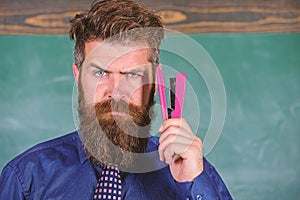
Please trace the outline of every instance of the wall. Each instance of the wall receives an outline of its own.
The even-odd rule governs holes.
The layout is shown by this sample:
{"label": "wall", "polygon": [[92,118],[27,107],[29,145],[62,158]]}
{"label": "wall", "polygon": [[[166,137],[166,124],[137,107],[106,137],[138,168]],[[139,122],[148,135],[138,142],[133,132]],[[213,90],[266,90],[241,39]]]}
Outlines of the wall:
{"label": "wall", "polygon": [[[235,199],[300,199],[300,180],[299,139],[300,127],[299,123],[300,113],[300,34],[195,34],[190,36],[205,48],[218,67],[223,79],[226,91],[227,101],[227,112],[226,119],[222,133],[216,145],[207,157],[215,166],[222,176]],[[1,114],[0,127],[0,169],[15,156],[31,146],[38,143],[67,133],[75,129],[72,114],[72,94],[74,83],[71,70],[72,60],[72,44],[66,36],[11,36],[1,35],[0,40],[0,49],[1,55],[0,72],[0,110]],[[209,94],[205,88],[205,83],[199,79],[193,79],[194,74],[188,74],[189,81],[195,85],[202,84],[204,89],[198,93],[200,101],[201,113],[201,125],[198,134],[203,140],[210,118],[210,111]],[[169,62],[166,55],[162,55],[162,62]],[[184,65],[185,63],[176,62],[169,65]],[[185,101],[187,108],[189,100]]]}

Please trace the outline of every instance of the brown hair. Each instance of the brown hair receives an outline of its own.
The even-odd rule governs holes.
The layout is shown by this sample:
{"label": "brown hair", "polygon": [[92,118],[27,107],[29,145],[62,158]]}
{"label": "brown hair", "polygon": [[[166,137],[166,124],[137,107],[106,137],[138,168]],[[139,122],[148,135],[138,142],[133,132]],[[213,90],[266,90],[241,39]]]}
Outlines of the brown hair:
{"label": "brown hair", "polygon": [[70,38],[75,41],[74,53],[75,63],[80,69],[85,58],[85,43],[89,41],[98,40],[104,40],[131,30],[143,30],[133,37],[128,40],[132,40],[145,41],[152,50],[152,55],[150,55],[150,61],[155,67],[159,62],[159,49],[160,43],[163,37],[163,26],[160,17],[138,3],[131,0],[99,0],[93,2],[89,11],[78,14],[72,19],[70,20],[71,26],[69,33]]}

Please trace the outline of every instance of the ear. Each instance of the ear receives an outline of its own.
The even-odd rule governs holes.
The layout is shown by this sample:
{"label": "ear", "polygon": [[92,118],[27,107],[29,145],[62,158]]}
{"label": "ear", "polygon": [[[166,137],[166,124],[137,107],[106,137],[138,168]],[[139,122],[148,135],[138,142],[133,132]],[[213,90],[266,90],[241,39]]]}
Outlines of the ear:
{"label": "ear", "polygon": [[79,73],[79,69],[75,63],[73,63],[72,66],[73,75],[76,82],[76,85],[78,85]]}
{"label": "ear", "polygon": [[[155,89],[154,96],[156,96],[157,88],[157,75],[155,70],[155,81],[154,79],[155,85]],[[157,67],[161,69],[162,69],[162,64],[159,64]]]}

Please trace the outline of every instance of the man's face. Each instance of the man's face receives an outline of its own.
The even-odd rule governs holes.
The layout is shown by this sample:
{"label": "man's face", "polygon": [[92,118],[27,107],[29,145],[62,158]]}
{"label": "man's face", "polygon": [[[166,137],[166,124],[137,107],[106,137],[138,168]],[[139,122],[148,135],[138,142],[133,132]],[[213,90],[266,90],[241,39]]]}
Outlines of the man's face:
{"label": "man's face", "polygon": [[134,163],[135,157],[134,153],[141,153],[145,152],[150,129],[151,115],[149,111],[150,106],[153,105],[153,77],[152,66],[149,61],[149,53],[145,46],[139,45],[132,47],[127,47],[105,43],[95,42],[90,42],[86,44],[86,58],[80,71],[73,65],[73,72],[78,84],[79,100],[80,134],[86,151],[92,162],[99,163],[103,163],[107,162],[117,164],[122,167],[131,167]]}
{"label": "man's face", "polygon": [[[92,104],[106,100],[113,99],[117,101],[122,100],[128,103],[140,106],[148,104],[151,91],[153,84],[153,75],[151,62],[149,62],[149,51],[146,46],[141,44],[139,45],[127,47],[121,46],[117,44],[105,43],[97,41],[90,42],[87,42],[85,46],[85,53],[86,57],[83,63],[80,77],[78,70],[73,68],[75,77],[77,81],[81,81],[81,85],[84,93],[85,104]],[[122,113],[113,113],[117,115]]]}

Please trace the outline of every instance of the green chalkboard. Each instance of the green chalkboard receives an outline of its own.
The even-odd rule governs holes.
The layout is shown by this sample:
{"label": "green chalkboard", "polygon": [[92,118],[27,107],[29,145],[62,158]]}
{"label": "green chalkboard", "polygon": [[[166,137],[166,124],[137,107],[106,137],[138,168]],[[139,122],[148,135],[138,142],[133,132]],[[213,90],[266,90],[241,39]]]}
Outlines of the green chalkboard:
{"label": "green chalkboard", "polygon": [[[217,143],[207,157],[219,171],[235,199],[300,199],[300,191],[300,122],[300,34],[202,34],[189,36],[205,48],[218,68],[224,82],[227,104],[225,123],[222,133]],[[72,94],[74,83],[71,67],[72,63],[72,42],[65,36],[0,36],[0,50],[1,56],[0,71],[0,169],[15,156],[35,144],[75,130],[72,114]],[[203,139],[211,117],[210,95],[204,80],[200,77],[189,76],[188,81],[199,89],[197,93],[201,110],[201,120],[198,135]],[[168,52],[162,52],[161,62],[176,66],[190,66],[188,60],[183,59],[172,59]],[[193,113],[185,113],[188,119],[193,120]]]}

